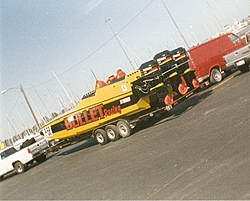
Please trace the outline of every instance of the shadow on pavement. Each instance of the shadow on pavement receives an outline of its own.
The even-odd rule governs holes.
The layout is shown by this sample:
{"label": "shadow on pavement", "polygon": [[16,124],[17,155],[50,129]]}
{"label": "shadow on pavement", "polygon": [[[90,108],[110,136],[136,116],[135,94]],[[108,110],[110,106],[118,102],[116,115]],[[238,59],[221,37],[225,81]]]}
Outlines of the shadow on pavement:
{"label": "shadow on pavement", "polygon": [[[191,109],[211,95],[213,94],[213,90],[205,90],[193,95],[182,102],[176,106],[171,110],[167,112],[162,113],[149,118],[145,121],[139,122],[135,129],[134,128],[133,133],[137,132],[144,129],[148,128],[154,125],[161,124],[165,122],[170,121],[174,119],[179,117]],[[89,138],[85,140],[61,149],[57,152],[52,153],[47,156],[47,160],[55,156],[63,156],[71,154],[90,147],[94,146],[98,144],[96,140],[93,138]],[[4,180],[18,174],[16,172],[12,172],[4,176]],[[29,166],[29,170],[35,166],[39,164],[35,162]]]}
{"label": "shadow on pavement", "polygon": [[[8,173],[5,175],[4,176],[3,180],[6,180],[14,176],[18,175],[18,174],[14,169],[13,171]],[[28,166],[25,172],[20,174],[25,174],[27,172],[31,169],[38,165],[42,164],[35,161],[33,161],[33,163],[28,165]]]}
{"label": "shadow on pavement", "polygon": [[79,151],[93,146],[98,144],[96,140],[93,138],[89,138],[84,141],[70,146],[66,148],[61,149],[60,152],[61,153],[56,154],[57,156],[68,155]]}
{"label": "shadow on pavement", "polygon": [[136,132],[150,127],[157,124],[161,124],[167,121],[169,121],[179,117],[197,105],[208,97],[213,94],[213,91],[211,90],[205,90],[207,91],[202,91],[198,93],[193,95],[180,103],[168,112],[167,111],[163,113],[160,115],[156,115],[153,117],[147,119],[138,123],[138,124],[134,130]]}
{"label": "shadow on pavement", "polygon": [[3,181],[0,182],[3,182],[8,179],[16,175],[18,175],[18,173],[17,173],[14,171],[9,173],[5,175],[4,174]]}
{"label": "shadow on pavement", "polygon": [[177,117],[183,114],[191,109],[197,105],[208,97],[213,94],[213,90],[205,90],[207,91],[202,91],[199,93],[195,94],[184,101],[182,102],[171,110],[169,111],[169,115],[172,116]]}
{"label": "shadow on pavement", "polygon": [[240,72],[236,74],[232,77],[237,77],[247,73],[250,73],[250,68],[247,72],[243,72],[239,71]]}
{"label": "shadow on pavement", "polygon": [[[155,117],[150,117],[140,122],[139,121],[137,125],[133,130],[133,134],[139,131],[150,127],[154,125],[164,123],[164,122],[172,120],[179,117],[179,116],[183,114],[198,104],[209,96],[213,93],[212,90],[205,90],[193,95],[180,103],[171,110],[167,112],[168,111],[163,111],[161,114],[159,113],[154,116]],[[96,140],[94,138],[90,138],[83,141],[84,142],[79,142],[75,144],[67,146],[68,147],[63,148],[57,152],[52,154],[48,157],[48,159],[54,157],[55,155],[58,156],[63,156],[71,154],[79,151],[93,146],[98,144]]]}

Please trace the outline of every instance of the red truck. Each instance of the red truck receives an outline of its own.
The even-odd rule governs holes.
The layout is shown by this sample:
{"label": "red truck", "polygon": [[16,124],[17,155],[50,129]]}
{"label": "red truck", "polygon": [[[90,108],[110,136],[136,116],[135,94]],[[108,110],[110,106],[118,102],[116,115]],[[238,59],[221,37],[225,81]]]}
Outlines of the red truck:
{"label": "red truck", "polygon": [[223,58],[223,56],[245,45],[240,38],[236,35],[232,33],[227,33],[201,43],[191,48],[187,51],[189,58],[189,63],[190,69],[196,70],[196,76],[199,82],[204,82],[208,80],[212,83],[217,83],[221,81],[223,72],[227,73],[225,70],[226,66],[226,62]]}

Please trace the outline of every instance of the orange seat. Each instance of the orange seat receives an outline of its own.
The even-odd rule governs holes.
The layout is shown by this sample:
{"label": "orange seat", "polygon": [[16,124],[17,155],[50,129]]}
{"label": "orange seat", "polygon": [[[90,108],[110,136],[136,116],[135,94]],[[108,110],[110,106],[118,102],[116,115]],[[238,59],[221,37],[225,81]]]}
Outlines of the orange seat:
{"label": "orange seat", "polygon": [[105,86],[107,86],[107,85],[104,81],[100,80],[96,80],[95,89],[95,90],[101,88]]}
{"label": "orange seat", "polygon": [[118,78],[115,77],[117,76],[112,75],[110,76],[109,76],[106,82],[108,84],[109,84]]}
{"label": "orange seat", "polygon": [[117,79],[125,76],[127,74],[125,72],[120,69],[119,68],[116,72],[116,77]]}

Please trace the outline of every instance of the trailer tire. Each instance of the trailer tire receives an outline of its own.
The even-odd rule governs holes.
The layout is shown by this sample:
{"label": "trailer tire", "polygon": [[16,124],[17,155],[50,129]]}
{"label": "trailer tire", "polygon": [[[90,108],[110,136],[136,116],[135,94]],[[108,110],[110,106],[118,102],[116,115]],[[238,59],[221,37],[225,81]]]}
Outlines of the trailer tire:
{"label": "trailer tire", "polygon": [[117,127],[118,126],[113,125],[109,124],[111,125],[107,125],[105,128],[106,133],[108,137],[111,141],[115,141],[119,139],[120,137],[119,131]]}
{"label": "trailer tire", "polygon": [[130,136],[131,132],[131,128],[127,122],[122,120],[121,120],[117,122],[117,127],[119,131],[120,136],[124,138]]}
{"label": "trailer tire", "polygon": [[104,145],[108,143],[109,141],[109,139],[106,133],[103,129],[98,129],[94,131],[94,136],[97,141],[100,145]]}
{"label": "trailer tire", "polygon": [[18,162],[15,163],[14,166],[15,171],[19,174],[24,173],[27,169],[27,165],[24,164],[18,161]]}
{"label": "trailer tire", "polygon": [[34,160],[39,163],[43,163],[46,159],[46,154],[43,154],[39,156]]}
{"label": "trailer tire", "polygon": [[219,69],[215,68],[213,70],[212,68],[210,75],[210,79],[211,83],[215,84],[220,82],[222,79],[222,75]]}

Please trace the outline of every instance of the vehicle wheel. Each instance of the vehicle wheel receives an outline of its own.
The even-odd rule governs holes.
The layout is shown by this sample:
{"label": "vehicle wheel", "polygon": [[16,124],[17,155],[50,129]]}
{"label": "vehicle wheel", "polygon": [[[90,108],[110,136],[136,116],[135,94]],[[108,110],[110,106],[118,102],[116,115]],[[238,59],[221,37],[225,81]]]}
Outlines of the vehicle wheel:
{"label": "vehicle wheel", "polygon": [[122,120],[117,122],[117,127],[119,131],[120,136],[124,138],[130,136],[131,132],[131,128],[127,122]]}
{"label": "vehicle wheel", "polygon": [[105,128],[105,130],[109,139],[112,141],[115,141],[119,139],[120,137],[119,131],[117,127],[114,125],[107,125]]}
{"label": "vehicle wheel", "polygon": [[3,181],[4,177],[3,175],[1,176],[0,177],[0,181]]}
{"label": "vehicle wheel", "polygon": [[15,163],[14,167],[16,172],[18,173],[22,173],[26,171],[27,167],[27,166],[18,161],[18,162]]}
{"label": "vehicle wheel", "polygon": [[222,79],[222,75],[220,71],[221,70],[219,70],[216,68],[212,69],[212,70],[210,74],[210,79],[211,83],[215,84],[220,82]]}
{"label": "vehicle wheel", "polygon": [[43,154],[39,156],[34,160],[37,161],[39,163],[41,163],[45,161],[46,160],[46,156],[47,155]]}
{"label": "vehicle wheel", "polygon": [[244,73],[248,71],[249,69],[249,67],[246,63],[245,65],[238,67],[241,72]]}
{"label": "vehicle wheel", "polygon": [[94,134],[95,138],[99,144],[104,145],[108,143],[109,141],[109,139],[106,133],[103,129],[98,129],[96,130],[95,130]]}

